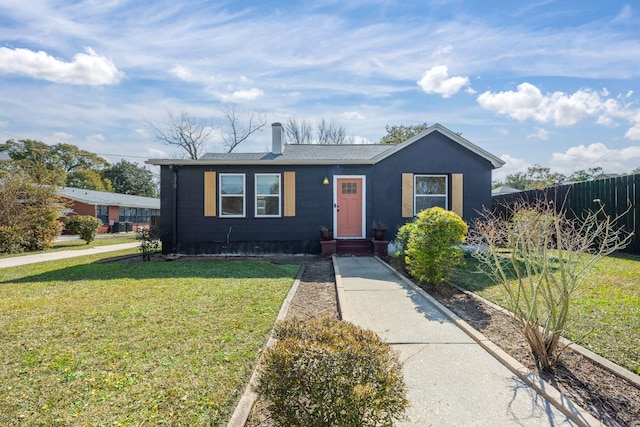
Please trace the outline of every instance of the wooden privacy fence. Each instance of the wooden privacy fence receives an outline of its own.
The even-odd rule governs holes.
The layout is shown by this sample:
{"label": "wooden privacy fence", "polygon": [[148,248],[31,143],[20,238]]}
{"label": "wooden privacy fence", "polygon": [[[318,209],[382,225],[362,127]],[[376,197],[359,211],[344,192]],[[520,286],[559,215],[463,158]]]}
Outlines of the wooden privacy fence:
{"label": "wooden privacy fence", "polygon": [[596,211],[600,206],[593,200],[599,200],[604,206],[606,213],[613,217],[623,214],[631,206],[628,212],[616,224],[628,231],[636,232],[633,239],[624,251],[640,255],[640,174],[614,178],[574,183],[540,190],[532,190],[503,195],[493,196],[492,202],[494,213],[507,213],[507,207],[519,200],[524,200],[530,203],[538,201],[552,201],[558,209],[565,208],[567,215],[574,217],[580,217],[587,210]]}

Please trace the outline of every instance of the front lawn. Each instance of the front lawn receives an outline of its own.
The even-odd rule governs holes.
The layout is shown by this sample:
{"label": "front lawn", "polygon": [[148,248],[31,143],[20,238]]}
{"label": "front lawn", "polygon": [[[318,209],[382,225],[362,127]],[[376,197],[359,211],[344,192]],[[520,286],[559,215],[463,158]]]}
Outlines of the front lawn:
{"label": "front lawn", "polygon": [[199,261],[95,263],[97,259],[112,257],[116,253],[0,269],[0,425],[225,425],[247,381],[258,354],[298,270],[298,265],[276,265],[265,262],[219,262]]}
{"label": "front lawn", "polygon": [[[608,256],[596,265],[591,275],[574,296],[570,306],[570,328],[567,338],[616,363],[640,375],[640,257],[628,255]],[[505,306],[505,299],[500,286],[493,285],[487,277],[478,271],[476,259],[466,259],[466,266],[455,273],[452,281],[464,288],[500,305]]]}

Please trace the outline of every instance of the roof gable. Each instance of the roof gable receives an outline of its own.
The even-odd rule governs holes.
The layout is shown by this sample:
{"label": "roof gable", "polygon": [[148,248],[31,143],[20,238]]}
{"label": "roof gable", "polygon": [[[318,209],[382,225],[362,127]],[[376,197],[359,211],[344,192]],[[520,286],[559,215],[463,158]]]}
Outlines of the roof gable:
{"label": "roof gable", "polygon": [[502,160],[477,146],[464,138],[441,125],[437,123],[426,129],[422,132],[399,144],[394,145],[392,150],[380,154],[375,160],[377,162],[384,159],[413,144],[428,135],[434,132],[438,132],[467,149],[490,162],[494,168],[498,168],[506,164]]}

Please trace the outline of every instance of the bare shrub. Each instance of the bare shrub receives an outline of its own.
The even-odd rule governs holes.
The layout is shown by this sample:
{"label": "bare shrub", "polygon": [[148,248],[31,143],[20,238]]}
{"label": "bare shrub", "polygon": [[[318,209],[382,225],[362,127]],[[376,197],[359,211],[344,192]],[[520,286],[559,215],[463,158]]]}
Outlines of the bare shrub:
{"label": "bare shrub", "polygon": [[582,216],[574,219],[568,217],[563,209],[557,209],[550,203],[539,201],[533,204],[521,201],[508,209],[509,219],[495,215],[486,209],[475,223],[469,235],[469,243],[477,248],[472,255],[479,261],[480,268],[502,287],[507,297],[507,307],[515,316],[540,368],[548,369],[555,364],[563,349],[559,345],[559,338],[566,333],[572,295],[583,283],[597,261],[617,250],[624,248],[631,240],[632,234],[616,226],[616,219],[606,213],[602,204],[597,199],[598,209],[584,212]]}

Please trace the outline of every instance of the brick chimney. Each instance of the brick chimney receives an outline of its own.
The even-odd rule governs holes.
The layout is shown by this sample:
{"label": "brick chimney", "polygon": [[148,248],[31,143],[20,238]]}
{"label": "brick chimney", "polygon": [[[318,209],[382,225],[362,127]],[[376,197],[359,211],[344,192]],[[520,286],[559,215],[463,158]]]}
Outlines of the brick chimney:
{"label": "brick chimney", "polygon": [[284,130],[282,124],[278,122],[274,122],[276,123],[272,123],[272,153],[275,155],[280,155],[283,153],[285,144],[284,141],[285,140],[284,135]]}

